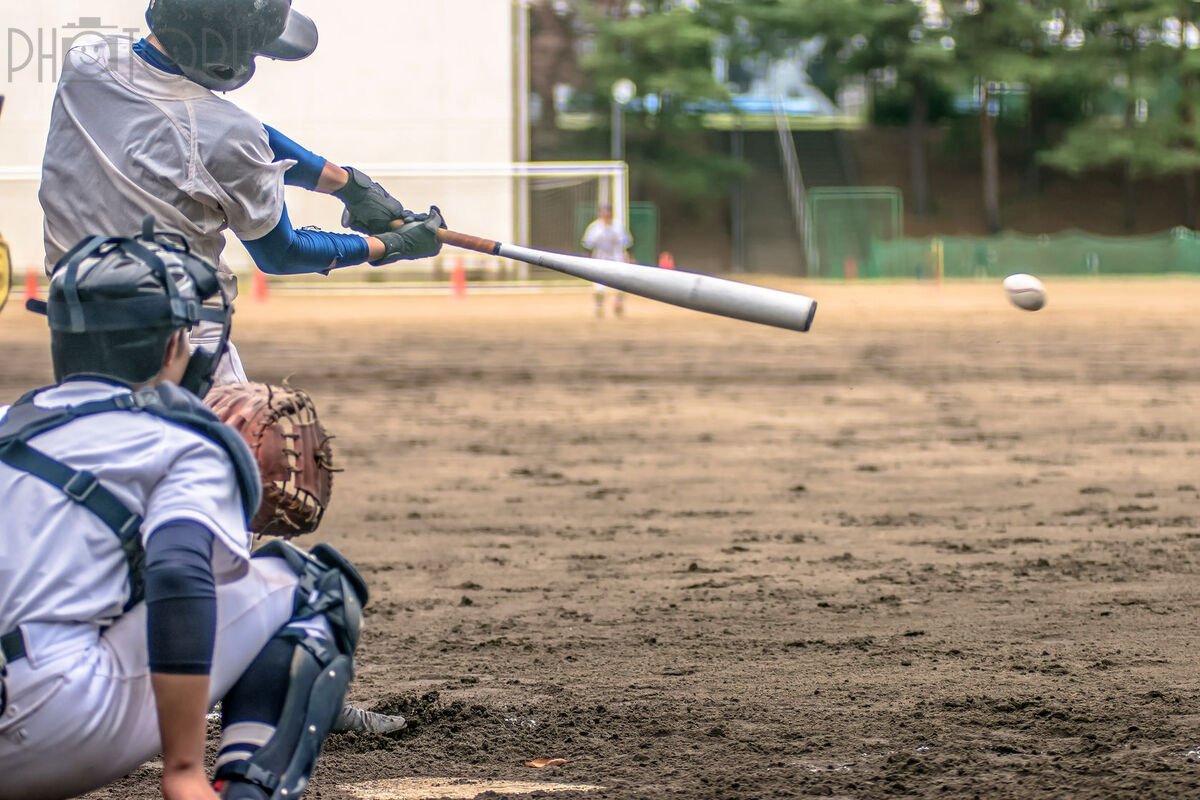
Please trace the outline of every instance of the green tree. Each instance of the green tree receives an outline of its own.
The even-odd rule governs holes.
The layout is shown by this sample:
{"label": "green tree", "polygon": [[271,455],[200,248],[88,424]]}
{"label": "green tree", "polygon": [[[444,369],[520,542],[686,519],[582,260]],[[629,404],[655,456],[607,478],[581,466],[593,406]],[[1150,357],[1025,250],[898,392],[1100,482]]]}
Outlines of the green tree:
{"label": "green tree", "polygon": [[1023,89],[1025,112],[1020,122],[1025,162],[1024,189],[1030,194],[1037,194],[1041,184],[1041,153],[1052,145],[1050,130],[1075,125],[1089,116],[1090,98],[1110,81],[1104,66],[1081,56],[1079,50],[1085,39],[1076,14],[1086,7],[1086,0],[1036,0],[1031,4],[1041,33],[1031,37],[1024,70]]}
{"label": "green tree", "polygon": [[529,17],[532,42],[530,52],[530,89],[540,100],[539,128],[543,136],[557,137],[558,123],[555,88],[559,84],[578,85],[581,81],[576,56],[576,39],[575,18],[569,5],[557,5],[552,2],[536,2],[530,6]]}
{"label": "green tree", "polygon": [[1200,114],[1197,109],[1200,104],[1200,11],[1192,0],[1175,0],[1175,5],[1174,30],[1164,31],[1164,44],[1174,50],[1175,71],[1180,85],[1180,96],[1176,107],[1179,129],[1176,143],[1190,157],[1182,170],[1185,192],[1184,218],[1188,227],[1196,228],[1200,211],[1200,195],[1197,188],[1197,166],[1194,157],[1200,149]]}
{"label": "green tree", "polygon": [[1200,72],[1200,59],[1187,41],[1186,28],[1195,13],[1191,3],[1174,0],[1109,0],[1102,4],[1090,4],[1080,21],[1087,40],[1077,54],[1100,73],[1111,76],[1107,88],[1092,99],[1097,113],[1070,129],[1062,143],[1043,155],[1044,162],[1076,175],[1097,167],[1117,167],[1122,171],[1125,227],[1132,229],[1136,223],[1135,181],[1140,177],[1176,174],[1183,176],[1188,197],[1186,213],[1190,224],[1195,223],[1196,203],[1194,175],[1200,163],[1196,125],[1197,77]]}
{"label": "green tree", "polygon": [[629,151],[639,160],[639,176],[685,198],[708,198],[725,195],[730,180],[742,173],[742,166],[730,157],[715,152],[703,124],[705,110],[728,104],[730,94],[714,78],[712,63],[714,44],[727,32],[720,27],[728,19],[714,7],[722,4],[713,0],[618,2],[614,0],[579,0],[578,9],[592,30],[591,52],[582,59],[582,67],[591,80],[598,110],[607,110],[610,88],[618,79],[630,79],[637,85],[640,99],[628,112]]}
{"label": "green tree", "polygon": [[928,158],[928,135],[932,98],[958,84],[954,41],[949,28],[950,20],[933,5],[882,0],[766,0],[756,3],[730,3],[753,25],[765,50],[779,52],[801,39],[823,37],[832,80],[839,83],[857,75],[894,85],[894,91],[908,99],[909,161],[913,210],[922,216],[931,210]]}
{"label": "green tree", "polygon": [[1008,89],[1018,86],[1025,87],[1046,77],[1054,68],[1044,56],[1046,11],[1040,4],[1026,0],[955,0],[951,3],[943,1],[953,21],[953,30],[962,67],[972,78],[979,127],[984,223],[989,232],[996,233],[1002,229],[999,185],[1000,171],[1000,147],[998,123]]}

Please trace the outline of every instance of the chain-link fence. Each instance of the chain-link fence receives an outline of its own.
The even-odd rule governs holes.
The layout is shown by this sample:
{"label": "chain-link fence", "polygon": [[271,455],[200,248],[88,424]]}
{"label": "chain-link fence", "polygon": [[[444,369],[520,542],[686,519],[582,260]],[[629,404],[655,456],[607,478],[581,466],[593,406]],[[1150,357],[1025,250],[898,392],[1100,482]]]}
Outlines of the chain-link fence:
{"label": "chain-link fence", "polygon": [[888,278],[999,277],[1018,272],[1027,272],[1043,275],[1152,275],[1171,273],[1200,273],[1200,234],[1185,228],[1177,228],[1160,234],[1141,236],[1115,237],[1075,232],[1037,236],[1007,234],[994,237],[941,237],[873,242],[867,262],[858,266],[858,275],[862,277]]}
{"label": "chain-link fence", "polygon": [[1103,236],[1078,231],[1032,236],[1011,233],[992,237],[953,236],[905,239],[902,224],[903,201],[899,190],[891,187],[851,187],[813,190],[809,192],[807,242],[810,277],[849,278],[917,278],[1000,277],[1020,271],[1046,275],[1152,275],[1172,273],[1200,273],[1200,233],[1179,227],[1159,234],[1136,236]]}

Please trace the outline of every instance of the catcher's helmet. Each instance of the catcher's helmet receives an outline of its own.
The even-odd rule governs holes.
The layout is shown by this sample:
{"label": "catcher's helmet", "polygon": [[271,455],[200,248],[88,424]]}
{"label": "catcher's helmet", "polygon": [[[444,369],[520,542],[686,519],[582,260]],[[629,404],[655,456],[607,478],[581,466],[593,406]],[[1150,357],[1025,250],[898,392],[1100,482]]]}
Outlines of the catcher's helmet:
{"label": "catcher's helmet", "polygon": [[202,321],[221,325],[222,332],[216,346],[194,349],[181,385],[201,397],[210,389],[216,368],[227,347],[233,308],[220,286],[216,268],[190,253],[187,244],[177,234],[155,233],[153,218],[147,218],[140,238],[92,237],[77,244],[54,268],[47,302],[28,301],[29,310],[48,315],[51,332],[52,360],[58,382],[74,376],[98,376],[133,385],[149,382],[160,371],[172,334]]}
{"label": "catcher's helmet", "polygon": [[293,9],[291,0],[151,0],[146,16],[150,28],[170,56],[188,78],[214,91],[227,92],[241,87],[254,76],[256,56],[292,61],[304,59],[313,53],[318,43],[318,32],[314,21]]}

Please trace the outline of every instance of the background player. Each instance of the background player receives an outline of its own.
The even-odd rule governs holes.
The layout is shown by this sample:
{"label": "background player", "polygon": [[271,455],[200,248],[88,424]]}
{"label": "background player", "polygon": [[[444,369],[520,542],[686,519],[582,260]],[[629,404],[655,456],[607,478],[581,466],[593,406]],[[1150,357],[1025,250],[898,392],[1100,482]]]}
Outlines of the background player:
{"label": "background player", "polygon": [[[590,223],[586,229],[582,238],[582,246],[595,258],[620,262],[629,262],[628,249],[633,245],[633,239],[628,230],[614,223],[611,206],[601,205],[598,218]],[[601,318],[604,314],[604,302],[606,293],[611,290],[602,284],[596,283],[594,289],[595,315]],[[612,289],[614,297],[613,310],[615,316],[620,317],[624,312],[624,293]]]}
{"label": "background player", "polygon": [[[251,559],[246,523],[258,505],[258,480],[252,457],[236,433],[217,422],[196,395],[174,384],[205,392],[227,337],[230,312],[214,268],[152,230],[139,240],[95,239],[74,250],[52,279],[48,310],[56,385],[30,394],[0,412],[0,503],[7,519],[0,543],[0,770],[1,800],[40,800],[74,796],[116,780],[161,751],[163,756],[162,794],[168,800],[216,799],[204,771],[206,711],[222,697],[223,733],[218,768],[224,799],[300,796],[350,681],[366,589],[357,573],[332,550],[320,545],[311,557],[278,541]],[[216,347],[191,353],[185,330],[202,316],[222,331]]]}
{"label": "background player", "polygon": [[[376,265],[436,255],[440,250],[435,231],[444,224],[436,207],[427,214],[413,214],[362,172],[333,165],[214,93],[241,88],[254,74],[256,56],[295,61],[310,56],[317,46],[317,28],[310,19],[291,9],[291,0],[154,0],[146,13],[152,36],[137,42],[115,36],[68,52],[54,103],[39,195],[44,212],[47,265],[56,263],[73,243],[98,230],[131,234],[148,213],[183,235],[199,256],[220,265],[227,294],[236,297],[236,280],[221,259],[226,228],[239,237],[263,271],[277,275],[318,272],[369,262]],[[293,228],[284,198],[285,184],[335,195],[346,205],[344,224],[369,236]],[[404,720],[348,707],[338,728],[387,732],[404,726]],[[248,379],[232,342],[216,376],[220,384]],[[192,345],[213,346],[221,330],[203,320],[191,333]],[[396,232],[389,229],[396,218],[408,223]]]}

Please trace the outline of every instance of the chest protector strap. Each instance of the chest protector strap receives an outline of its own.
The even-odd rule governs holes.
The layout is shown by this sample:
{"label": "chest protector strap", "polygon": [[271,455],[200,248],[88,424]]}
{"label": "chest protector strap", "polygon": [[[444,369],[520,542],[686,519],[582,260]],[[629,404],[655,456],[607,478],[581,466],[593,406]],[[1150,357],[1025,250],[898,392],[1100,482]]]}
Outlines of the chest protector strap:
{"label": "chest protector strap", "polygon": [[174,386],[164,385],[154,389],[64,408],[40,408],[33,403],[36,392],[21,398],[10,410],[0,425],[0,461],[12,468],[32,475],[61,490],[71,501],[88,510],[108,527],[119,541],[129,569],[130,595],[126,610],[140,602],[144,594],[143,572],[145,557],[141,536],[143,519],[100,482],[96,475],[86,470],[77,470],[31,446],[28,440],[84,417],[117,411],[145,412],[190,429],[222,447],[234,463],[243,502],[243,513],[247,522],[254,516],[261,500],[261,486],[253,456],[239,435],[225,426],[195,397]]}

